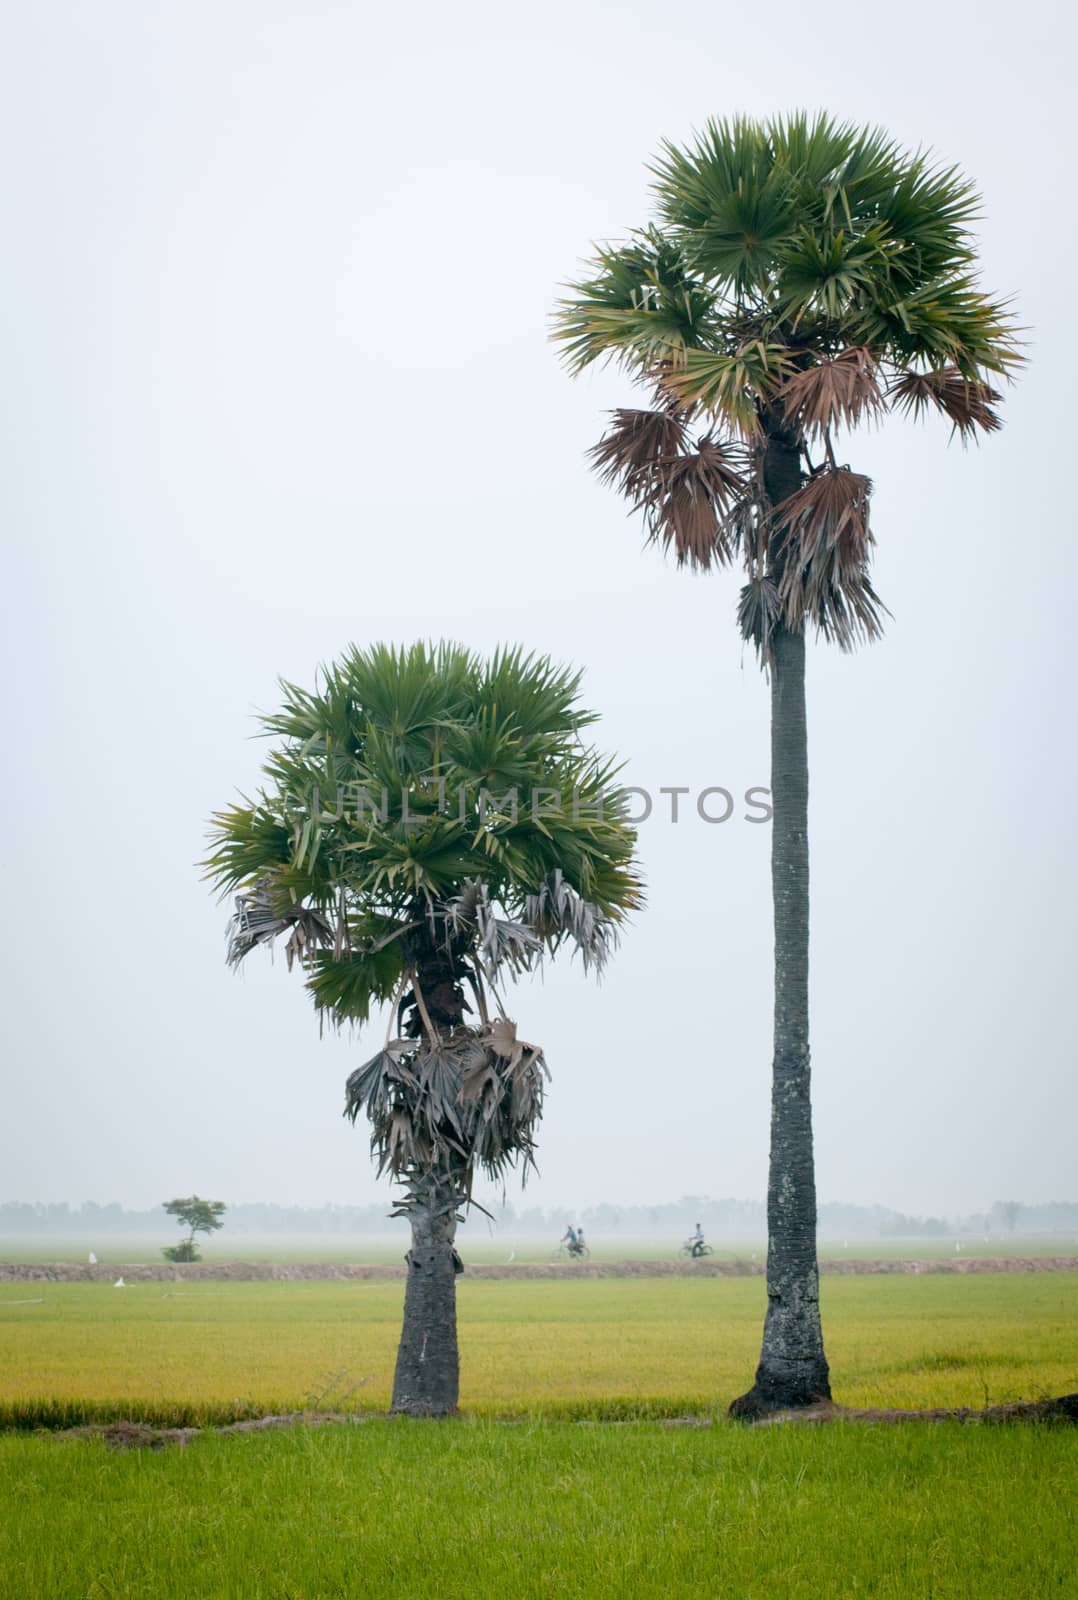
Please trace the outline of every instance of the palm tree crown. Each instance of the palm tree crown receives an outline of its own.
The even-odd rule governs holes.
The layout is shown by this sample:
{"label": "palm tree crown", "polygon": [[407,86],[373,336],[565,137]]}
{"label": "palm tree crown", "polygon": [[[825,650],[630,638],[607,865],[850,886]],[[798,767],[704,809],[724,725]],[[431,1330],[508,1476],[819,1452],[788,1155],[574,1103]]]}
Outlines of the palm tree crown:
{"label": "palm tree crown", "polygon": [[567,942],[588,966],[601,967],[642,890],[632,861],[635,838],[615,790],[616,769],[583,743],[580,735],[595,718],[577,703],[578,675],[516,650],[502,650],[486,663],[457,645],[357,648],[323,670],[315,692],[284,683],[283,709],[261,721],[277,741],[264,767],[267,783],[258,795],[214,815],[207,875],[224,891],[236,894],[228,957],[237,964],[255,947],[287,936],[288,966],[297,959],[320,1016],[335,1025],[365,1023],[376,1005],[393,1006],[384,1048],[347,1080],[346,1112],[354,1119],[365,1108],[378,1164],[406,1184],[405,1209],[434,1183],[458,1201],[469,1194],[475,1168],[499,1178],[516,1159],[531,1162],[545,1067],[540,1047],[519,1040],[498,999],[499,976],[519,974]]}
{"label": "palm tree crown", "polygon": [[1004,304],[986,297],[977,283],[970,225],[978,213],[978,195],[962,174],[903,151],[882,133],[799,114],[762,123],[744,119],[709,122],[690,149],[667,144],[653,170],[658,219],[619,247],[599,250],[591,274],[559,303],[555,334],[573,371],[612,357],[652,392],[650,407],[619,410],[592,456],[596,468],[644,514],[650,535],[698,569],[742,558],[747,576],[739,611],[740,626],[766,659],[776,621],[799,633],[809,622],[845,649],[880,632],[882,607],[869,579],[871,482],[835,459],[834,432],[888,411],[940,411],[963,439],[999,427],[997,383],[1021,360],[1014,324]]}

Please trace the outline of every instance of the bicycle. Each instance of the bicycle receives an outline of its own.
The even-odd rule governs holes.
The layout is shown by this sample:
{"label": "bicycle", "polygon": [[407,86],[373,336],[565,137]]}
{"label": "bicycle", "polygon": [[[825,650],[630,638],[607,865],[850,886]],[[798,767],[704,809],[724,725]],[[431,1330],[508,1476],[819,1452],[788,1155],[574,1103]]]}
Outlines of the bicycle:
{"label": "bicycle", "polygon": [[551,1261],[585,1261],[590,1259],[591,1253],[590,1248],[586,1245],[572,1245],[565,1243],[560,1243],[552,1253]]}
{"label": "bicycle", "polygon": [[705,1243],[695,1243],[691,1241],[687,1241],[679,1247],[679,1257],[683,1259],[700,1259],[714,1254],[713,1248]]}

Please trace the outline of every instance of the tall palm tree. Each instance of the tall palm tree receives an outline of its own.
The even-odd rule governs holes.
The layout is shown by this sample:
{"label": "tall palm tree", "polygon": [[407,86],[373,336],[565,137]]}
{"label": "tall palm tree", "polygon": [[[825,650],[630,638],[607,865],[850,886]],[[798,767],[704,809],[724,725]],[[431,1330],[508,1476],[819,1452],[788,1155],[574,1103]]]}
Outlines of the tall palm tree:
{"label": "tall palm tree", "polygon": [[314,692],[284,683],[282,710],[261,720],[276,742],[264,765],[265,785],[256,797],[214,814],[206,875],[235,900],[228,959],[236,966],[255,948],[285,938],[288,968],[297,963],[321,1017],[334,1026],[366,1024],[379,1005],[390,1010],[383,1047],[346,1080],[346,1115],[367,1114],[379,1174],[388,1172],[403,1188],[396,1210],[412,1223],[404,1315],[393,1389],[393,1410],[414,1415],[446,1415],[458,1400],[454,1236],[477,1171],[500,1180],[514,1164],[532,1165],[546,1069],[541,1046],[519,1039],[498,988],[567,943],[589,969],[601,969],[642,889],[633,864],[635,838],[615,789],[615,769],[580,739],[595,715],[578,705],[578,675],[516,650],[501,650],[487,663],[454,644],[355,650],[324,669]]}
{"label": "tall palm tree", "polygon": [[961,173],[902,150],[882,133],[799,114],[769,121],[712,121],[686,149],[666,143],[653,171],[657,218],[620,245],[603,249],[558,307],[555,333],[573,372],[605,359],[618,363],[649,396],[641,407],[618,410],[592,455],[594,467],[643,514],[649,535],[692,569],[744,565],[737,622],[770,674],[773,813],[772,859],[775,941],[774,1048],[768,1216],[768,1308],[755,1384],[731,1409],[746,1417],[830,1394],[819,1311],[807,993],[809,936],[805,636],[810,627],[845,650],[879,636],[884,609],[870,581],[870,482],[836,455],[836,434],[889,411],[942,413],[962,440],[1000,427],[994,384],[1021,358],[1006,306],[980,291],[970,228],[980,201]]}

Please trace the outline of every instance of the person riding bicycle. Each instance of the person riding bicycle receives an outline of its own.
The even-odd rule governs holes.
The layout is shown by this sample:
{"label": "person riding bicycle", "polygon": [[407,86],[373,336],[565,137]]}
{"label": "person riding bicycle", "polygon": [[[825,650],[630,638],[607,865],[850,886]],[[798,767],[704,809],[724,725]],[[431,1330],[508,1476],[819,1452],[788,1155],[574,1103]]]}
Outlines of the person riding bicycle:
{"label": "person riding bicycle", "polygon": [[567,1224],[566,1232],[558,1243],[567,1243],[570,1255],[576,1253],[579,1248],[579,1236],[577,1231],[572,1224]]}
{"label": "person riding bicycle", "polygon": [[694,1258],[701,1256],[704,1252],[705,1248],[704,1234],[700,1222],[696,1221],[694,1230],[689,1239],[690,1252]]}

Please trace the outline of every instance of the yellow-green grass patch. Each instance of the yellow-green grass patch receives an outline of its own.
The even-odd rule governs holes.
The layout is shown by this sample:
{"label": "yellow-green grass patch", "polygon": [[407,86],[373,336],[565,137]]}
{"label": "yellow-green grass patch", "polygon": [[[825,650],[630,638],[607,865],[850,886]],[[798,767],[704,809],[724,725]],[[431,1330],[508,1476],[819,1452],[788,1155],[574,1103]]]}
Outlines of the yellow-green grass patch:
{"label": "yellow-green grass patch", "polygon": [[[0,1426],[122,1415],[177,1423],[299,1408],[320,1396],[324,1405],[379,1410],[388,1407],[404,1285],[391,1283],[226,1283],[106,1285],[0,1284]],[[752,1380],[765,1304],[764,1285],[757,1279],[528,1281],[468,1281],[459,1281],[462,1409],[483,1416],[639,1417],[718,1412]],[[835,1399],[852,1406],[979,1406],[1066,1392],[1078,1388],[1078,1273],[827,1279],[821,1289]]]}

